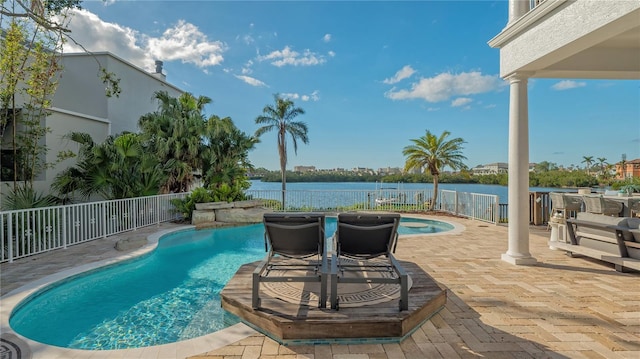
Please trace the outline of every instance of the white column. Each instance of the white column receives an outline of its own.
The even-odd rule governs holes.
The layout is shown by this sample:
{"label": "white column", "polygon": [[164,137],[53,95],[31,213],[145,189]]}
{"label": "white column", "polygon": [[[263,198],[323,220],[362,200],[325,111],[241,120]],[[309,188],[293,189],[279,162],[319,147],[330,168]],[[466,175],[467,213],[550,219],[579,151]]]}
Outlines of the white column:
{"label": "white column", "polygon": [[509,0],[509,16],[508,25],[520,18],[530,10],[530,0]]}
{"label": "white column", "polygon": [[509,157],[508,210],[508,251],[502,255],[502,260],[518,265],[528,265],[536,263],[536,259],[532,257],[529,251],[529,147],[528,120],[528,100],[527,85],[528,77],[524,74],[515,74],[507,78],[510,83],[509,137]]}

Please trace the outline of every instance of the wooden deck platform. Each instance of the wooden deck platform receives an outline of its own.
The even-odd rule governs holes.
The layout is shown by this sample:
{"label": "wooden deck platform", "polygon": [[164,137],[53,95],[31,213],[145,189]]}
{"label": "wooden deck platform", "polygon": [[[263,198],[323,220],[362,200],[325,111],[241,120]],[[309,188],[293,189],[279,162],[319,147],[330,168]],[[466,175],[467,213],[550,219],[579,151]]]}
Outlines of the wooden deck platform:
{"label": "wooden deck platform", "polygon": [[282,301],[261,293],[261,308],[255,311],[251,306],[251,295],[252,273],[256,266],[257,262],[242,266],[221,292],[222,307],[281,343],[294,342],[298,340],[321,340],[379,338],[401,341],[416,328],[444,307],[446,302],[446,290],[418,266],[410,262],[400,262],[412,278],[412,284],[409,294],[409,310],[400,312],[397,299],[381,303],[365,304],[355,307],[341,307],[338,311]]}

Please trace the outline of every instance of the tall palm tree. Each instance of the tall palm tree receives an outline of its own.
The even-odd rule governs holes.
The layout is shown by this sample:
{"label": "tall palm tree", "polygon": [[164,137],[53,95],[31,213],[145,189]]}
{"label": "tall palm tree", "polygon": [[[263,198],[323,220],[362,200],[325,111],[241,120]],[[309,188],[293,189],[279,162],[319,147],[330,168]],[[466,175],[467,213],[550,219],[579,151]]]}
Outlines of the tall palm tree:
{"label": "tall palm tree", "polygon": [[429,206],[429,210],[433,210],[437,199],[439,177],[442,169],[447,166],[454,170],[467,168],[463,162],[466,158],[462,153],[462,145],[467,142],[460,138],[447,139],[451,132],[445,130],[438,138],[427,129],[425,136],[416,139],[412,139],[413,145],[407,146],[403,149],[403,155],[406,156],[405,171],[416,169],[422,169],[432,175],[433,179],[433,198]]}
{"label": "tall palm tree", "polygon": [[280,162],[282,190],[282,200],[283,210],[285,207],[286,179],[287,151],[287,134],[290,135],[293,145],[295,154],[297,154],[297,141],[300,140],[307,145],[308,141],[308,129],[306,123],[294,120],[297,116],[306,113],[303,109],[295,106],[292,100],[282,98],[278,94],[274,95],[275,105],[266,105],[263,110],[263,115],[257,116],[255,123],[263,126],[257,129],[254,136],[258,138],[263,134],[273,130],[277,130],[277,143]]}
{"label": "tall palm tree", "polygon": [[622,180],[626,179],[626,154],[622,154],[621,159],[621,160],[619,163],[621,167],[621,171],[620,175]]}
{"label": "tall palm tree", "polygon": [[586,167],[587,173],[589,176],[590,172],[590,167],[593,162],[593,156],[583,156],[583,161],[581,162],[586,164]]}
{"label": "tall palm tree", "polygon": [[605,174],[605,169],[607,164],[606,160],[608,159],[601,157],[599,158],[597,158],[597,160],[599,163],[601,171],[603,176],[607,176]]}

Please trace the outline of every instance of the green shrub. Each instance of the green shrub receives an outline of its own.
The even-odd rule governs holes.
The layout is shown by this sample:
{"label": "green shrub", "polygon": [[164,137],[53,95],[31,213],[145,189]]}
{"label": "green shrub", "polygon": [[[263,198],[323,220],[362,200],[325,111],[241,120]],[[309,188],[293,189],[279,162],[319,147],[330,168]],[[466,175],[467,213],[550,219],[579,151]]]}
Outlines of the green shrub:
{"label": "green shrub", "polygon": [[3,201],[2,206],[2,210],[15,210],[47,207],[56,206],[59,202],[56,197],[49,195],[45,195],[36,191],[32,188],[23,185],[16,188],[15,191],[12,190]]}

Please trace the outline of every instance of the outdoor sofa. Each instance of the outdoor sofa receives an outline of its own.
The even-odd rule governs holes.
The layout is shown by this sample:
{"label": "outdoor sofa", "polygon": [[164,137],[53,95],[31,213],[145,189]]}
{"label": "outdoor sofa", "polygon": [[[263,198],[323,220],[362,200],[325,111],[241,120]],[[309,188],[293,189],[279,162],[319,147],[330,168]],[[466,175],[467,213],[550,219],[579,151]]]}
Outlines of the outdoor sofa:
{"label": "outdoor sofa", "polygon": [[571,255],[578,254],[613,263],[617,271],[623,272],[631,269],[640,271],[640,218],[630,217],[615,217],[599,214],[584,212],[578,212],[576,218],[568,218],[566,222],[569,242],[554,242],[549,244],[555,248],[565,250]]}

